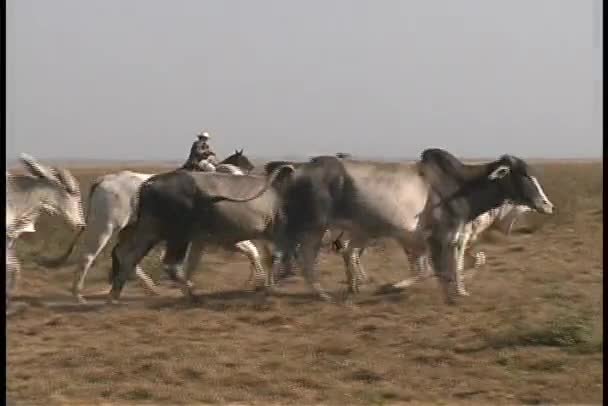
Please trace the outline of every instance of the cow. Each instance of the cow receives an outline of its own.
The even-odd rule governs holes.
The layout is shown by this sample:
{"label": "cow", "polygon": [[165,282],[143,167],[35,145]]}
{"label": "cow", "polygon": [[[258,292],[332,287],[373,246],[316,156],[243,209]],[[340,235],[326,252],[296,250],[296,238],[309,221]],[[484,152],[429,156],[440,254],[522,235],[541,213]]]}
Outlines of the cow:
{"label": "cow", "polygon": [[[306,161],[289,161],[279,160],[277,161],[269,161],[264,166],[264,172],[267,176],[278,167],[288,165],[294,169],[306,163]],[[296,275],[293,271],[293,261],[290,259],[285,259],[282,264],[281,269],[281,274],[279,275],[281,279]],[[334,155],[340,159],[352,159],[352,155],[348,153],[339,152]],[[326,238],[322,239],[325,241],[331,238],[332,234],[332,230],[326,230]],[[339,241],[334,241],[333,244],[336,248],[336,251],[339,251],[338,245]],[[297,248],[293,254],[295,259],[297,259]],[[364,274],[363,268],[359,269],[359,274]],[[337,232],[334,228],[333,233]]]}
{"label": "cow", "polygon": [[[110,279],[112,287],[108,298],[110,302],[118,301],[128,275],[154,246],[164,241],[166,246],[165,262],[169,276],[181,285],[185,297],[192,297],[191,273],[200,261],[204,247],[212,245],[228,248],[239,242],[249,240],[272,240],[275,227],[281,220],[279,195],[283,176],[291,167],[281,166],[268,176],[252,175],[235,176],[216,172],[190,172],[179,170],[153,176],[140,186],[136,220],[120,231],[117,243],[112,251],[112,269]],[[249,196],[246,203],[227,202],[222,195]],[[260,288],[264,282],[263,275],[257,274],[255,288]],[[184,274],[177,269],[184,261],[189,246]]]}
{"label": "cow", "polygon": [[79,183],[69,170],[44,166],[31,156],[27,154],[20,154],[20,161],[30,173],[26,174],[14,174],[6,173],[6,233],[7,281],[6,292],[8,305],[9,293],[15,289],[20,275],[20,266],[16,253],[16,242],[21,234],[25,232],[32,233],[36,231],[35,223],[39,216],[43,212],[64,217],[70,225],[78,229],[85,226]]}
{"label": "cow", "polygon": [[419,259],[428,251],[447,303],[455,303],[451,287],[455,286],[457,295],[466,295],[460,272],[462,268],[462,232],[464,225],[490,209],[498,207],[508,200],[542,213],[550,214],[555,209],[524,160],[511,155],[504,155],[492,162],[476,165],[465,165],[446,151],[435,148],[424,150],[419,161],[414,164],[348,160],[343,160],[330,156],[317,157],[293,170],[284,182],[281,196],[284,225],[274,238],[275,253],[270,278],[283,266],[285,259],[292,256],[298,243],[305,278],[313,291],[322,299],[331,300],[330,296],[323,290],[313,266],[326,230],[333,227],[346,229],[352,237],[347,249],[351,260],[351,269],[347,270],[352,292],[356,291],[358,282],[352,270],[357,252],[371,239],[384,237],[395,238],[406,253],[411,251]]}
{"label": "cow", "polygon": [[[87,219],[87,225],[76,237],[65,252],[57,258],[39,260],[42,265],[53,268],[65,265],[78,241],[82,240],[83,244],[79,252],[72,285],[72,294],[79,303],[87,303],[82,293],[87,274],[96,259],[113,236],[133,220],[133,213],[137,206],[137,192],[141,184],[154,175],[127,171],[122,171],[117,173],[107,174],[97,178],[90,189]],[[241,149],[225,159],[217,166],[216,171],[243,174],[252,170],[253,166]],[[237,249],[244,253],[251,260],[254,267],[259,270],[261,266],[259,253],[254,245],[247,241],[237,243]],[[138,265],[135,270],[135,274],[146,291],[151,294],[156,294],[155,286],[151,279]]]}

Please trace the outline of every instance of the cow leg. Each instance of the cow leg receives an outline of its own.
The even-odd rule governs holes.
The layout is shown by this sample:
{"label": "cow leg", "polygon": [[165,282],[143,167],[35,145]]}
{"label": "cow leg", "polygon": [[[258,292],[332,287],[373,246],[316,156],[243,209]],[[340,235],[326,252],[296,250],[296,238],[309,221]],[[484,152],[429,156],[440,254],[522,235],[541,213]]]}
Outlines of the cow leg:
{"label": "cow leg", "polygon": [[[268,241],[263,241],[263,240],[258,243],[257,247],[261,248],[262,252],[262,268],[265,270],[271,270],[273,264],[273,260],[272,243]],[[266,278],[266,282],[268,279],[268,274],[269,273],[265,272]]]}
{"label": "cow leg", "polygon": [[12,238],[7,241],[6,245],[7,259],[7,264],[10,263],[9,270],[7,274],[9,278],[7,288],[8,288],[10,284],[10,290],[13,294],[18,286],[21,275],[21,266],[16,254],[16,248],[17,238]]}
{"label": "cow leg", "polygon": [[7,282],[6,287],[8,293],[9,289],[13,294],[17,287],[20,276],[20,271],[21,267],[16,254],[16,239],[7,240],[6,245],[7,275]]}
{"label": "cow leg", "polygon": [[13,291],[15,287],[16,281],[15,274],[19,272],[20,268],[20,264],[16,256],[16,252],[14,246],[14,240],[6,243],[6,276],[5,280],[6,284],[5,288],[6,290],[6,311],[8,312],[10,301],[10,296]]}
{"label": "cow leg", "polygon": [[463,272],[463,276],[465,279],[472,279],[479,269],[486,264],[486,256],[483,251],[475,252],[469,251],[466,252],[473,260],[473,267],[467,272]]}
{"label": "cow leg", "polygon": [[275,274],[276,282],[295,276],[294,267],[296,261],[301,267],[301,260],[299,252],[299,245],[288,244],[285,249],[281,258],[280,267],[277,274]]}
{"label": "cow leg", "polygon": [[111,279],[112,287],[109,294],[109,299],[110,303],[117,302],[128,277],[137,265],[160,240],[153,232],[145,232],[146,230],[139,232],[132,226],[128,226],[119,232],[119,240],[112,252],[112,266]]}
{"label": "cow leg", "polygon": [[354,261],[353,265],[353,269],[356,273],[358,281],[358,283],[365,283],[369,279],[361,262],[361,257],[364,253],[366,246],[361,244],[355,251]]}
{"label": "cow leg", "polygon": [[140,266],[136,264],[135,270],[135,274],[137,278],[141,285],[147,293],[153,296],[161,295],[156,288],[156,286],[148,274],[146,274]]}
{"label": "cow leg", "polygon": [[402,237],[397,239],[398,242],[407,259],[410,271],[415,271],[415,275],[416,276],[404,279],[391,285],[390,288],[400,290],[407,288],[420,281],[427,278],[432,275],[431,268],[428,257],[428,248],[423,241],[413,240],[407,237]]}
{"label": "cow leg", "polygon": [[452,283],[454,278],[454,270],[456,258],[454,257],[455,251],[451,242],[453,240],[447,236],[445,232],[439,231],[434,231],[428,241],[430,249],[431,259],[433,265],[433,269],[438,279],[444,294],[445,301],[449,304],[454,304],[454,299],[451,292]]}
{"label": "cow leg", "polygon": [[[165,270],[171,279],[179,284],[184,296],[190,300],[193,296],[192,289],[193,285],[190,279],[192,273],[201,259],[203,251],[202,243],[191,243],[187,240],[180,238],[180,239],[167,242],[165,257]],[[179,267],[186,262],[186,269],[180,273]]]}
{"label": "cow leg", "polygon": [[470,295],[466,290],[464,283],[464,270],[465,250],[468,244],[470,234],[466,232],[462,232],[462,228],[457,235],[457,240],[454,248],[456,257],[456,266],[455,271],[456,275],[456,290],[458,295],[463,296],[468,296]]}
{"label": "cow leg", "polygon": [[322,239],[325,228],[321,229],[321,230],[309,232],[303,239],[300,248],[300,253],[302,265],[302,270],[305,278],[309,286],[318,297],[325,301],[331,301],[332,299],[330,295],[326,292],[324,290],[319,280],[319,273],[315,263],[322,243]]}
{"label": "cow leg", "polygon": [[183,275],[179,273],[176,273],[177,281],[181,286],[182,292],[185,298],[191,301],[194,299],[194,295],[193,291],[194,285],[191,280],[193,272],[201,261],[204,251],[204,244],[200,241],[195,241],[190,244],[186,258]]}
{"label": "cow leg", "polygon": [[348,285],[348,293],[350,294],[359,293],[360,289],[360,284],[362,280],[361,272],[359,272],[360,258],[360,248],[355,247],[352,243],[347,249],[349,259],[346,268],[346,273]]}
{"label": "cow leg", "polygon": [[358,252],[356,258],[356,269],[358,273],[360,282],[362,283],[366,283],[369,279],[365,270],[361,262],[361,257],[363,254],[365,250],[366,246],[362,246],[362,247],[358,249]]}
{"label": "cow leg", "polygon": [[[76,300],[81,303],[87,303],[81,293],[84,287],[84,283],[88,272],[97,257],[105,247],[113,233],[113,226],[108,224],[100,233],[91,225],[85,230],[84,245],[84,252],[82,253],[81,260],[74,273],[72,288],[72,293]],[[106,289],[105,291],[106,295],[108,292]]]}
{"label": "cow leg", "polygon": [[345,243],[343,246],[342,254],[345,265],[346,282],[348,286],[347,290],[347,294],[359,293],[359,282],[358,284],[359,275],[355,275],[356,269],[358,249],[352,244],[352,240],[345,241]]}
{"label": "cow leg", "polygon": [[[292,241],[280,239],[274,241],[274,249],[272,253],[272,265],[269,271],[266,275],[266,289],[270,292],[271,288],[276,285],[276,283],[292,274],[293,261],[296,261],[296,246]],[[301,260],[300,256],[297,258]]]}
{"label": "cow leg", "polygon": [[[351,271],[347,268],[352,265],[353,269],[351,270],[356,272],[358,283],[364,283],[368,281],[368,277],[362,264],[360,259],[365,249],[365,246],[358,246],[360,247],[352,250],[352,251],[348,249],[352,240],[345,240],[340,243],[342,248],[341,249],[342,256],[345,264],[345,269],[347,269],[347,283],[350,284],[349,274]],[[338,242],[338,239],[334,240]]]}
{"label": "cow leg", "polygon": [[242,252],[249,258],[251,271],[249,279],[247,284],[253,284],[255,290],[264,286],[264,284],[266,277],[266,273],[263,267],[261,262],[261,258],[257,248],[251,241],[244,241],[238,242],[235,246],[238,250]]}
{"label": "cow leg", "polygon": [[410,270],[416,271],[415,277],[407,278],[393,284],[392,287],[399,290],[407,288],[422,280],[426,279],[432,275],[431,267],[428,261],[428,256],[424,255],[406,252]]}
{"label": "cow leg", "polygon": [[367,243],[368,239],[360,236],[352,235],[350,240],[344,244],[345,248],[343,251],[343,256],[345,263],[345,269],[348,286],[347,295],[357,293],[360,291],[360,285],[367,276],[361,267],[360,257]]}

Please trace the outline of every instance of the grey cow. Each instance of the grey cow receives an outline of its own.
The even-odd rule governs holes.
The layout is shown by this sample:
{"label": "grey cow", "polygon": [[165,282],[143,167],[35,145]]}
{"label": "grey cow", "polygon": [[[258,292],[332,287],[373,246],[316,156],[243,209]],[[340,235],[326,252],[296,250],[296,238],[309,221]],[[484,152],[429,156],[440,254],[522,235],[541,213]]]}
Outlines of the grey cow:
{"label": "grey cow", "polygon": [[[276,226],[281,217],[279,195],[283,168],[279,168],[269,176],[247,175],[237,176],[221,173],[175,171],[153,176],[143,183],[140,189],[136,221],[120,231],[118,242],[112,252],[112,267],[110,301],[118,300],[128,275],[147,253],[157,244],[164,241],[166,245],[165,263],[172,279],[181,283],[183,292],[188,297],[192,294],[190,277],[192,272],[201,259],[204,247],[211,245],[229,247],[244,240],[271,240]],[[224,202],[223,194],[235,197],[257,195],[246,203]],[[186,267],[183,277],[176,268],[184,261],[188,250]],[[256,286],[260,287],[264,282],[260,275],[256,275]]]}
{"label": "grey cow", "polygon": [[304,276],[313,290],[323,299],[331,299],[323,289],[313,268],[325,230],[335,227],[347,230],[352,237],[349,245],[351,290],[356,292],[358,282],[354,274],[355,250],[363,248],[371,238],[392,237],[408,252],[420,257],[426,252],[430,252],[434,270],[439,277],[447,302],[453,303],[452,286],[458,294],[465,294],[461,274],[462,231],[465,225],[481,214],[510,200],[542,213],[552,213],[553,206],[523,160],[509,155],[484,165],[454,165],[459,161],[446,151],[438,149],[423,150],[421,160],[415,164],[344,160],[328,156],[316,158],[296,168],[286,181],[281,198],[285,215],[285,226],[274,240],[276,254],[271,276],[282,266],[286,258],[290,258],[299,244],[299,254],[302,258]]}
{"label": "grey cow", "polygon": [[85,227],[80,190],[78,182],[68,170],[49,167],[42,165],[29,155],[21,154],[20,161],[30,173],[21,175],[6,173],[6,244],[7,266],[6,275],[7,279],[6,292],[8,306],[9,294],[16,286],[20,272],[20,265],[16,255],[16,241],[23,232],[35,232],[35,223],[41,212],[45,211],[50,214],[58,214],[62,216],[74,227],[79,228]]}
{"label": "grey cow", "polygon": [[[139,188],[142,183],[154,175],[127,171],[122,171],[117,173],[104,175],[98,178],[90,188],[87,225],[73,241],[64,254],[57,258],[44,261],[44,265],[51,267],[57,267],[63,265],[69,258],[77,242],[82,239],[82,247],[79,252],[73,280],[72,292],[77,301],[81,303],[86,302],[82,292],[87,274],[96,259],[105,247],[112,236],[134,221]],[[230,156],[213,169],[219,172],[241,175],[245,173],[239,167],[229,162],[242,165],[244,170],[251,170],[252,166],[249,160],[243,155],[241,150]],[[254,277],[254,273],[264,273],[259,253],[256,247],[249,241],[240,241],[233,248],[243,253],[250,259],[252,267],[251,281]],[[146,291],[151,294],[157,294],[154,282],[138,264],[134,273]]]}

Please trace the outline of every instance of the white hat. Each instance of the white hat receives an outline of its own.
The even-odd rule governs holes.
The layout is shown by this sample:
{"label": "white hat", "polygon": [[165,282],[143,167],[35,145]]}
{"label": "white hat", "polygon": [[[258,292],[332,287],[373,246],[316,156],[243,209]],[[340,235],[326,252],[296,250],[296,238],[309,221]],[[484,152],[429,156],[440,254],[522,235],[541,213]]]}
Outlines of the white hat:
{"label": "white hat", "polygon": [[198,137],[202,137],[208,139],[210,138],[210,134],[209,133],[205,131],[202,131],[198,134],[197,135]]}

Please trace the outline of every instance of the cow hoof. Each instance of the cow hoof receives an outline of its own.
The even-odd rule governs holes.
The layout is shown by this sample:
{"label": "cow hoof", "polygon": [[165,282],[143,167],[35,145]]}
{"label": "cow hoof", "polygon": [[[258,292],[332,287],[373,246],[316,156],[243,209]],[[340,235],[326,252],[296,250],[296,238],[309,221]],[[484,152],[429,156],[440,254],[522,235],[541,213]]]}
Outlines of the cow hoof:
{"label": "cow hoof", "polygon": [[28,305],[25,303],[12,303],[9,305],[8,303],[5,312],[5,317],[9,317],[14,316],[22,312],[28,308]]}
{"label": "cow hoof", "polygon": [[268,296],[270,296],[275,295],[278,291],[275,285],[269,285],[271,286],[265,285],[262,291]]}
{"label": "cow hoof", "polygon": [[262,283],[263,284],[258,284],[254,285],[252,291],[255,292],[262,292],[266,290],[266,286]]}
{"label": "cow hoof", "polygon": [[446,296],[445,302],[447,305],[452,306],[456,305],[457,303],[457,302],[453,296],[451,295],[447,297]]}
{"label": "cow hoof", "polygon": [[75,294],[75,299],[78,304],[87,304],[87,300],[80,294]]}
{"label": "cow hoof", "polygon": [[145,289],[145,291],[148,295],[149,296],[155,296],[153,297],[159,296],[161,295],[159,291],[155,288],[147,288],[149,289]]}
{"label": "cow hoof", "polygon": [[405,289],[401,287],[396,286],[393,284],[386,284],[381,286],[376,290],[375,294],[383,294],[400,293]]}
{"label": "cow hoof", "polygon": [[333,303],[334,301],[334,300],[328,293],[324,292],[318,292],[318,297],[323,301],[327,303]]}
{"label": "cow hoof", "polygon": [[342,298],[342,304],[347,305],[352,305],[353,303],[353,294],[347,290],[346,290],[343,295]]}
{"label": "cow hoof", "polygon": [[119,298],[120,296],[120,292],[112,290],[110,290],[107,301],[107,303],[111,305],[115,305],[120,304]]}
{"label": "cow hoof", "polygon": [[286,272],[279,274],[276,281],[281,283],[287,281],[291,281],[297,276],[295,272]]}
{"label": "cow hoof", "polygon": [[183,300],[188,304],[196,304],[201,303],[201,298],[200,300],[198,296],[192,294],[188,295],[184,295],[183,297]]}
{"label": "cow hoof", "polygon": [[410,287],[419,281],[422,278],[411,278],[409,279],[405,279],[398,282],[392,284],[392,286],[398,289],[402,289],[403,290]]}
{"label": "cow hoof", "polygon": [[183,297],[185,301],[193,303],[195,295],[190,291],[186,292],[182,292],[182,297]]}

